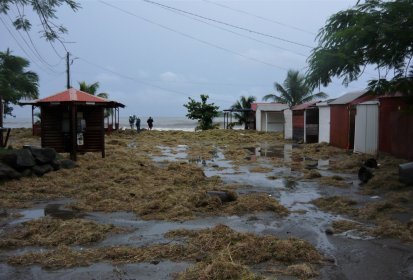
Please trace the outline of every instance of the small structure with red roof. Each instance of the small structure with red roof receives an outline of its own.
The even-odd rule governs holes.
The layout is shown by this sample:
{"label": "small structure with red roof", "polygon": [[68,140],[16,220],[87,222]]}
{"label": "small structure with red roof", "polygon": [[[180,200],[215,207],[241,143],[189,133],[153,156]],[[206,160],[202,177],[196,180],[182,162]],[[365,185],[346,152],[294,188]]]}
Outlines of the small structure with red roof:
{"label": "small structure with red roof", "polygon": [[119,120],[119,107],[123,108],[126,106],[116,101],[112,101],[72,88],[45,98],[39,99],[33,101],[20,103],[22,105],[32,105],[32,113],[35,107],[39,107],[41,114],[41,146],[53,148],[58,152],[69,152],[72,160],[76,160],[76,156],[77,152],[101,152],[103,158],[105,154],[104,138],[105,132],[104,123],[105,113],[105,109],[115,109],[114,118]]}

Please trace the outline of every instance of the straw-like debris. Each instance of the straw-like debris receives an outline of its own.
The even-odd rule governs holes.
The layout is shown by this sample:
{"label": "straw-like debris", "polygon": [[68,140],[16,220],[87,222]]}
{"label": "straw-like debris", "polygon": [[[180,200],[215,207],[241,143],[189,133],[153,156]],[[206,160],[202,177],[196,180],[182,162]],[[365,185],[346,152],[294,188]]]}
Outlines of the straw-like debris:
{"label": "straw-like debris", "polygon": [[120,229],[116,228],[112,225],[101,224],[83,219],[74,219],[64,220],[47,217],[26,222],[20,226],[14,228],[10,231],[5,231],[0,237],[0,248],[8,248],[28,246],[47,246],[72,245],[82,245],[102,240],[110,233],[115,233],[120,232]]}
{"label": "straw-like debris", "polygon": [[260,277],[253,274],[247,266],[272,261],[281,264],[301,264],[305,263],[320,264],[323,258],[312,245],[306,241],[292,238],[288,239],[280,239],[269,235],[259,236],[249,233],[243,233],[237,232],[224,225],[219,225],[213,228],[195,231],[189,230],[177,230],[169,232],[165,236],[176,241],[170,244],[148,246],[150,247],[117,247],[77,250],[65,246],[61,246],[54,250],[41,253],[31,253],[23,255],[9,257],[9,263],[15,265],[40,265],[46,268],[59,268],[86,265],[96,262],[127,263],[133,263],[157,260],[190,261],[197,261],[197,265],[183,273],[177,278],[184,279],[260,279]]}

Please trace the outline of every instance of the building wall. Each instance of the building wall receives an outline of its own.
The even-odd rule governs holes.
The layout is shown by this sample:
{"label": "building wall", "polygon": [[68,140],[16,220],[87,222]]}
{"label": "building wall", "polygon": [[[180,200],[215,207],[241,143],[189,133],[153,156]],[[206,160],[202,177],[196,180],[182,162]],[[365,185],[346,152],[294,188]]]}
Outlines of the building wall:
{"label": "building wall", "polygon": [[349,141],[350,119],[348,105],[330,105],[330,144],[333,146],[345,149],[349,149]]}
{"label": "building wall", "polygon": [[323,142],[330,143],[330,107],[328,106],[320,106],[319,109],[319,143]]}
{"label": "building wall", "polygon": [[378,152],[378,134],[379,110],[379,106],[377,101],[376,103],[362,104],[357,104],[357,111],[355,121],[355,129],[354,148],[354,152],[366,153],[367,154],[376,155]]}
{"label": "building wall", "polygon": [[292,111],[289,109],[287,109],[283,111],[284,113],[284,118],[285,122],[284,129],[284,139],[292,139],[293,134],[292,119]]}
{"label": "building wall", "polygon": [[379,151],[382,152],[388,153],[396,157],[404,158],[409,160],[413,160],[413,113],[405,110],[407,106],[401,97],[392,97],[390,98],[380,98],[379,119]]}
{"label": "building wall", "polygon": [[304,110],[298,110],[294,111],[293,109],[293,139],[298,141],[304,139]]}

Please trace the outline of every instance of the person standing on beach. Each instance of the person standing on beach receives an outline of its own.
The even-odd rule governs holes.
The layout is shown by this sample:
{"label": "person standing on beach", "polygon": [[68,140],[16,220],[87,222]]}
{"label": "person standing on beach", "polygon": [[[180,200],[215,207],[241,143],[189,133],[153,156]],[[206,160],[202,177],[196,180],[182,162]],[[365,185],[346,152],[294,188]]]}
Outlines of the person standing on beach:
{"label": "person standing on beach", "polygon": [[149,117],[148,121],[147,119],[147,123],[150,131],[151,130],[152,130],[154,119],[153,121],[152,117]]}
{"label": "person standing on beach", "polygon": [[140,125],[141,121],[139,117],[137,117],[136,122],[136,128],[138,133],[140,133]]}
{"label": "person standing on beach", "polygon": [[131,114],[129,117],[129,121],[131,129],[133,129],[136,117],[135,115],[132,116]]}

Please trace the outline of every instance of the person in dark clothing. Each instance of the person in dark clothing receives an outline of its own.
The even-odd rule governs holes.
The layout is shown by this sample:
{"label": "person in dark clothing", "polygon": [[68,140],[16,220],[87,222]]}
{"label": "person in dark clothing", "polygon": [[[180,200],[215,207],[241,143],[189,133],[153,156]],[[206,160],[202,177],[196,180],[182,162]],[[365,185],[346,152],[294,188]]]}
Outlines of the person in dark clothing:
{"label": "person in dark clothing", "polygon": [[129,121],[131,129],[133,129],[134,124],[136,117],[131,115],[129,117]]}
{"label": "person in dark clothing", "polygon": [[153,125],[154,119],[153,121],[152,117],[149,117],[148,121],[147,119],[147,123],[150,131],[151,129],[152,131]]}
{"label": "person in dark clothing", "polygon": [[136,122],[136,127],[138,134],[140,131],[140,125],[141,121],[139,117],[137,117]]}

